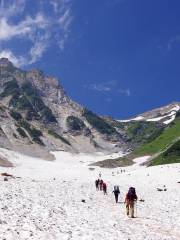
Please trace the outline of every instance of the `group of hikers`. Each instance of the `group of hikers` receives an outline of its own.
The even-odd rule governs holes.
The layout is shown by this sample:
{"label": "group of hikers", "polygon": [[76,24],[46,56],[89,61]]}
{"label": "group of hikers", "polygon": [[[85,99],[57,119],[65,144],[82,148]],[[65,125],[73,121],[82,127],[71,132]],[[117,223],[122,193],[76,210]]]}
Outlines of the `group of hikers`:
{"label": "group of hikers", "polygon": [[[134,212],[135,204],[137,200],[137,198],[136,191],[134,187],[130,187],[127,193],[126,194],[125,198],[124,203],[126,207],[126,214],[132,218],[134,218]],[[99,179],[95,180],[95,186],[97,191],[103,191],[104,195],[107,195],[107,185],[101,178],[97,178]],[[114,193],[115,198],[115,202],[118,203],[118,200],[120,192],[119,186],[114,186],[114,190],[111,192]]]}
{"label": "group of hikers", "polygon": [[101,179],[97,179],[95,182],[96,190],[99,191],[97,190],[103,191],[104,195],[107,195],[107,184]]}

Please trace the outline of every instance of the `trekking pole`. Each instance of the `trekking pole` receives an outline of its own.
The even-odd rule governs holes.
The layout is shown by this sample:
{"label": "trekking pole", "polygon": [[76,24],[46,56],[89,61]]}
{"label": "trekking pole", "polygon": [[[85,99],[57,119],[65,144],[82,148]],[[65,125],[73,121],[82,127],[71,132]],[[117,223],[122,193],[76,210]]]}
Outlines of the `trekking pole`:
{"label": "trekking pole", "polygon": [[137,199],[135,205],[136,203],[136,218],[137,216]]}

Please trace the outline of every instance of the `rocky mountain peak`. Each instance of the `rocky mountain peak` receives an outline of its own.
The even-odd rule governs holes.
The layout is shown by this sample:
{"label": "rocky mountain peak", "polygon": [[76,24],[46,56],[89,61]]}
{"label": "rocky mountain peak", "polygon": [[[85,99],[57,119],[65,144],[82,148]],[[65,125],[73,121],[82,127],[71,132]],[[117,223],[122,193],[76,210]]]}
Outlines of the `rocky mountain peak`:
{"label": "rocky mountain peak", "polygon": [[11,63],[13,62],[10,62],[8,58],[0,58],[0,74],[2,75],[6,75],[10,73],[15,71],[16,67]]}
{"label": "rocky mountain peak", "polygon": [[10,62],[8,58],[0,58],[0,67],[2,67],[13,66],[12,62]]}
{"label": "rocky mountain peak", "polygon": [[7,82],[13,81],[15,80],[21,86],[26,83],[29,82],[33,85],[32,86],[36,88],[41,96],[47,98],[52,102],[59,103],[67,103],[71,102],[69,98],[60,84],[57,78],[49,76],[45,76],[43,72],[37,69],[30,70],[28,71],[24,71],[15,67],[11,61],[10,62],[8,58],[0,58],[0,86],[3,87],[3,85]]}

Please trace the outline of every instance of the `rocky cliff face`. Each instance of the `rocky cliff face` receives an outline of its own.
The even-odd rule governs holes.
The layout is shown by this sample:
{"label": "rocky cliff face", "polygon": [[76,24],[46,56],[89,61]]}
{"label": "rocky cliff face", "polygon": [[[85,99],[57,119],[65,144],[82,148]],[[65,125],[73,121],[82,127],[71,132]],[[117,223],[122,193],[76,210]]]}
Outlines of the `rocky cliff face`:
{"label": "rocky cliff face", "polygon": [[27,153],[35,152],[42,154],[42,151],[59,150],[82,152],[97,152],[95,151],[111,152],[128,149],[128,147],[119,131],[105,120],[87,109],[72,101],[67,95],[57,79],[53,77],[46,76],[39,70],[24,71],[15,67],[7,58],[2,58],[0,61],[0,145],[1,146],[22,151]]}

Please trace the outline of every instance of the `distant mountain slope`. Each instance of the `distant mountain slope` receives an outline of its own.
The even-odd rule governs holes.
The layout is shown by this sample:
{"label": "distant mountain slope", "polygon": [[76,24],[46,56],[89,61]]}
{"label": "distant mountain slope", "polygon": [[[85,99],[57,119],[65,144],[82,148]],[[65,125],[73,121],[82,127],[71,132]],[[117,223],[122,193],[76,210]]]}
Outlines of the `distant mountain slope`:
{"label": "distant mountain slope", "polygon": [[[180,134],[180,111],[177,111],[175,117],[173,121],[167,125],[161,125],[157,127],[147,125],[145,129],[141,128],[145,123],[149,124],[149,122],[140,121],[136,122],[137,121],[131,121],[123,123],[118,124],[124,124],[128,134],[129,129],[133,137],[130,142],[136,141],[136,145],[126,156],[114,159],[109,159],[96,163],[96,165],[106,167],[121,167],[125,165],[129,165],[133,164],[132,160],[139,157],[146,156],[152,156],[147,163],[147,165],[157,165],[162,164],[175,163],[180,162],[180,146],[179,142]],[[136,131],[137,125],[141,132],[142,130],[142,137],[138,131],[138,135]],[[143,136],[147,131],[147,136],[146,138]],[[134,129],[135,126],[135,133],[130,129]],[[152,134],[148,134],[148,133],[152,131]],[[138,143],[137,141],[138,138]]]}
{"label": "distant mountain slope", "polygon": [[162,107],[146,112],[136,116],[133,118],[126,120],[118,120],[121,122],[141,121],[154,122],[160,122],[166,124],[168,124],[174,120],[177,112],[180,110],[180,103],[178,102],[176,102]]}
{"label": "distant mountain slope", "polygon": [[173,123],[163,130],[163,131],[159,136],[152,141],[143,145],[139,148],[134,151],[134,154],[140,156],[147,155],[151,155],[164,150],[167,147],[180,136],[180,118],[177,118]]}
{"label": "distant mountain slope", "polygon": [[163,124],[159,122],[153,122],[139,121],[135,121],[121,122],[114,120],[111,118],[107,118],[106,120],[124,136],[124,139],[129,146],[130,149],[128,150],[131,150],[135,149],[143,144],[151,141],[161,134],[161,133],[165,127],[164,124]]}
{"label": "distant mountain slope", "polygon": [[42,71],[37,70],[25,71],[15,67],[7,58],[1,58],[0,61],[0,146],[22,151],[29,154],[40,153],[41,151],[62,150],[74,152],[94,152],[98,151],[107,152],[113,152],[127,149],[128,147],[120,133],[104,119],[73,101],[68,97],[63,88],[59,83],[57,79],[53,77],[45,76]]}

